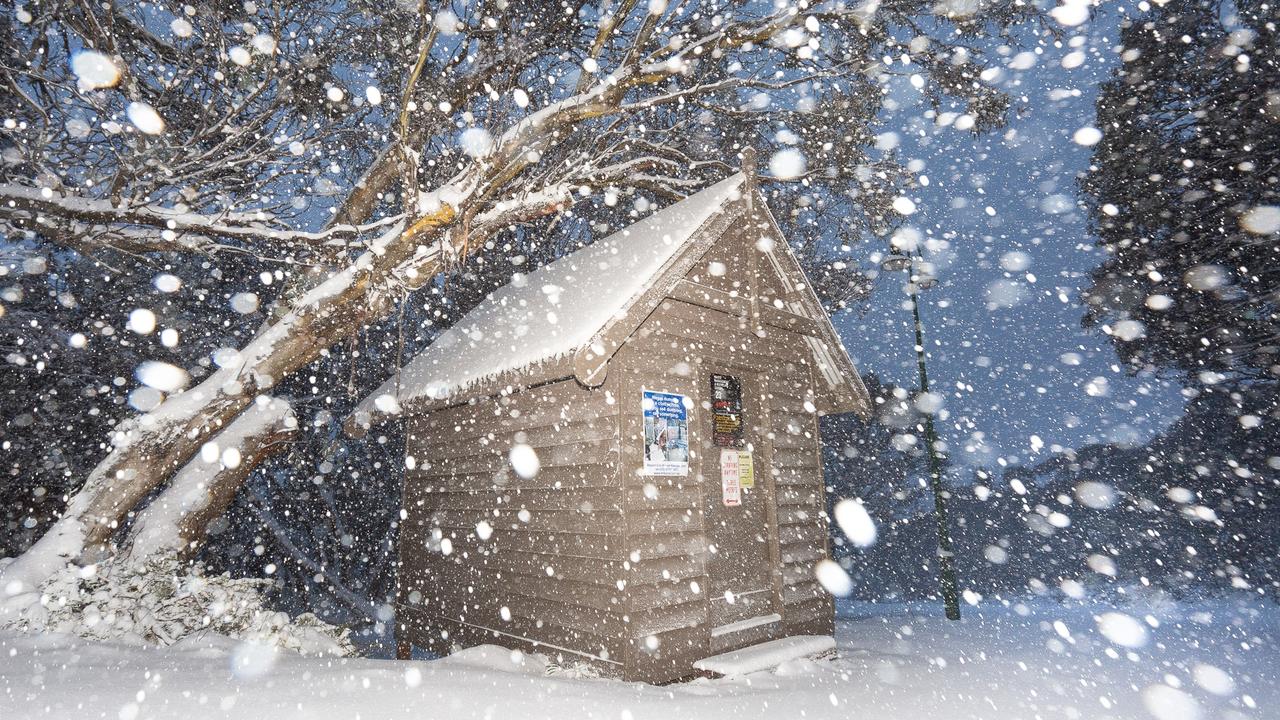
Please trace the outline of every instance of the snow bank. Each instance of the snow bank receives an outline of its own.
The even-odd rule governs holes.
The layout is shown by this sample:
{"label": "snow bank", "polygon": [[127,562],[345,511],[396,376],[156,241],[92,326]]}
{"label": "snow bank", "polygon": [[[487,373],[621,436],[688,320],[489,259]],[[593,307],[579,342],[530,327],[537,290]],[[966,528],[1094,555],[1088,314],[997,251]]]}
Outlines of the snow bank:
{"label": "snow bank", "polygon": [[[1034,597],[966,606],[962,622],[945,621],[939,605],[842,605],[836,626],[838,660],[794,660],[772,671],[659,687],[557,674],[538,656],[513,657],[509,649],[477,647],[441,661],[413,662],[317,658],[266,652],[251,643],[203,639],[160,649],[88,642],[62,636],[20,636],[0,633],[0,717],[76,720],[91,717],[269,720],[316,720],[359,717],[368,720],[478,719],[725,720],[852,720],[1032,720],[1267,720],[1280,714],[1280,607],[1223,601],[1169,606],[1155,612],[1097,604],[1060,605]],[[1148,626],[1148,643],[1136,648],[1114,645],[1098,628],[1098,618],[1109,611],[1130,614]]]}
{"label": "snow bank", "polygon": [[437,662],[444,665],[527,675],[544,675],[548,666],[547,657],[537,654],[531,654],[495,645],[486,644],[460,650]]}
{"label": "snow bank", "polygon": [[709,657],[694,663],[694,668],[723,675],[744,675],[767,669],[775,668],[785,663],[810,656],[816,656],[834,650],[836,646],[835,640],[828,636],[801,635],[777,639],[750,647]]}

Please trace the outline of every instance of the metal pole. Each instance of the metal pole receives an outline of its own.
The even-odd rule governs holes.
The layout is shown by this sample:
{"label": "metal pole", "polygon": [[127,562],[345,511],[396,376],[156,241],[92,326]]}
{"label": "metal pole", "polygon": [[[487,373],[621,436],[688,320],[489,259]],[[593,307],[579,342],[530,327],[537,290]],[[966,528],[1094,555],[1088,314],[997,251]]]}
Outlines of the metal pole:
{"label": "metal pole", "polygon": [[[941,462],[936,445],[937,439],[932,412],[925,413],[924,430],[928,454],[929,475],[935,501],[935,511],[938,539],[939,572],[946,617],[951,620],[960,620],[960,611],[957,579],[954,566],[954,555],[941,475]],[[915,346],[919,375],[919,382],[922,394],[930,392],[926,366],[922,323],[918,300],[919,290],[916,277],[910,276],[909,280],[915,331]]]}

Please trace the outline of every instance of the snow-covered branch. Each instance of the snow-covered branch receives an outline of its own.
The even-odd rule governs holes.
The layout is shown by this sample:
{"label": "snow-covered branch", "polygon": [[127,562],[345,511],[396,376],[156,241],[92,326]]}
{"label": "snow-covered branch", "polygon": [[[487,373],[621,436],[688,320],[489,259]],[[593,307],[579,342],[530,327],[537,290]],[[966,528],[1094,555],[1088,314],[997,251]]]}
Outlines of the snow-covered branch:
{"label": "snow-covered branch", "polygon": [[174,477],[169,486],[142,511],[131,531],[130,557],[136,562],[165,553],[188,554],[196,548],[209,521],[221,515],[252,470],[270,455],[268,447],[284,448],[283,442],[295,434],[297,426],[291,407],[286,400],[262,396],[203,448],[199,456],[188,462]]}
{"label": "snow-covered branch", "polygon": [[[0,185],[0,222],[11,224],[27,221],[43,225],[68,224],[64,232],[86,232],[84,242],[139,252],[209,251],[216,248],[215,238],[274,246],[340,247],[366,233],[384,228],[400,220],[400,216],[391,216],[362,226],[336,225],[318,233],[284,228],[274,224],[269,216],[250,213],[201,214],[154,205],[115,205],[106,200],[59,194],[50,190],[12,184]],[[92,232],[95,228],[107,230],[96,243]],[[144,232],[139,228],[152,228],[156,232]]]}

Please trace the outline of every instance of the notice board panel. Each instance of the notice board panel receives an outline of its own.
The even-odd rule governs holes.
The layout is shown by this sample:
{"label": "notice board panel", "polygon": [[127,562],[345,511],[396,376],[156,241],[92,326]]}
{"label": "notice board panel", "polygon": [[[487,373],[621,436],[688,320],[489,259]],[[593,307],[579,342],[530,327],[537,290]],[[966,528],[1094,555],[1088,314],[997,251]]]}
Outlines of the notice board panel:
{"label": "notice board panel", "polygon": [[744,420],[742,410],[741,383],[738,378],[725,374],[714,373],[710,375],[712,403],[713,429],[713,440],[718,447],[738,448],[743,446],[743,424]]}

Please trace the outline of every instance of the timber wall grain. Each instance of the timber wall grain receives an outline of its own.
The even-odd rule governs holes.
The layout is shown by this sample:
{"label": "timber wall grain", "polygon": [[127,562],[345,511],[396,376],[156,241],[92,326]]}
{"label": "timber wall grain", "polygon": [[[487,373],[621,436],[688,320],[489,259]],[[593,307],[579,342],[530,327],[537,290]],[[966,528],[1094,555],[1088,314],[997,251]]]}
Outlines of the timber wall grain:
{"label": "timber wall grain", "polygon": [[[406,449],[415,467],[406,471],[404,498],[406,517],[400,547],[403,566],[399,601],[413,620],[413,642],[439,652],[484,641],[517,644],[520,637],[548,644],[541,652],[563,649],[568,660],[576,653],[615,661],[623,655],[623,600],[618,581],[624,577],[624,515],[618,480],[618,406],[607,386],[591,391],[568,379],[498,397],[491,397],[413,417],[409,422]],[[534,447],[542,467],[532,479],[516,475],[509,460],[510,447],[518,442]]]}
{"label": "timber wall grain", "polygon": [[[636,668],[636,676],[680,677],[695,661],[713,653],[705,594],[691,588],[709,588],[703,516],[704,489],[697,482],[702,459],[693,457],[688,477],[652,477],[639,475],[643,464],[642,417],[636,408],[642,387],[683,394],[696,400],[690,419],[690,449],[699,452],[709,394],[708,379],[711,365],[758,375],[761,395],[754,423],[763,425],[764,448],[757,448],[757,469],[772,506],[771,529],[778,542],[772,549],[776,606],[783,619],[782,634],[830,634],[832,627],[831,599],[815,580],[813,564],[828,555],[823,517],[823,485],[811,371],[803,337],[772,326],[764,338],[755,335],[739,301],[718,308],[712,298],[746,298],[750,287],[726,273],[706,271],[713,261],[730,268],[746,266],[743,238],[729,235],[716,244],[686,278],[684,294],[697,302],[668,297],[643,323],[611,363],[610,376],[619,380],[623,405],[634,410],[621,415],[621,463],[631,563],[627,581],[630,624],[628,668]],[[777,293],[780,282],[765,278],[761,293]],[[769,639],[743,634],[739,646]]]}

